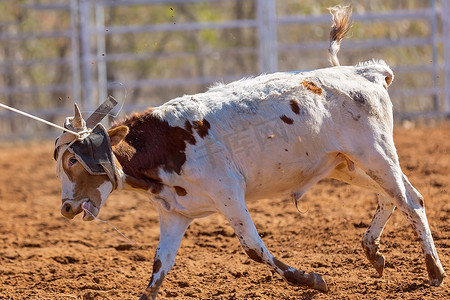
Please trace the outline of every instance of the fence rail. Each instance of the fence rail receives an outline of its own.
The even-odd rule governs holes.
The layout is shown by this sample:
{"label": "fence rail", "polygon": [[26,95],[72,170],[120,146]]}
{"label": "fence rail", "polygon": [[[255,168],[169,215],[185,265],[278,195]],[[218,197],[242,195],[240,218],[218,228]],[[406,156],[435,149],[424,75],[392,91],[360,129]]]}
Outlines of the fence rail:
{"label": "fence rail", "polygon": [[[77,101],[87,111],[91,111],[110,94],[126,89],[132,100],[125,103],[124,112],[159,104],[171,98],[175,94],[200,92],[216,81],[228,82],[246,76],[269,72],[326,67],[325,50],[328,46],[327,36],[330,20],[329,14],[325,11],[321,14],[283,14],[276,10],[288,10],[289,1],[275,0],[133,0],[127,1],[61,0],[43,4],[37,1],[14,6],[17,19],[0,23],[0,45],[5,49],[0,54],[0,102],[11,105],[37,115],[59,122],[70,113],[72,102]],[[353,63],[366,59],[365,55],[383,53],[398,78],[390,91],[395,108],[395,118],[424,118],[450,116],[450,0],[431,0],[428,7],[401,7],[397,4],[398,9],[357,11],[352,16],[355,27],[375,26],[401,31],[405,24],[416,24],[419,33],[396,37],[363,35],[344,40],[342,55]],[[34,125],[29,121],[5,111],[0,111],[0,138],[24,137],[54,135],[53,129]],[[150,13],[161,8],[165,17],[156,22],[143,19],[136,23],[113,19],[118,10],[134,8]],[[52,15],[56,18],[55,25],[42,31],[26,24],[31,18],[45,23],[47,19],[40,16]],[[214,14],[224,13],[217,18],[201,16],[197,11],[214,10]],[[288,36],[287,31],[301,33],[298,40]],[[230,11],[230,7],[241,9],[235,16]],[[312,32],[316,27],[325,32],[319,35]],[[296,57],[306,57],[305,62],[295,62]],[[386,8],[396,1],[384,0]],[[139,47],[143,40],[148,40],[147,45]],[[202,5],[201,9],[190,9],[196,5]],[[59,26],[58,20],[64,20],[64,25]],[[221,5],[228,9],[217,10]]]}

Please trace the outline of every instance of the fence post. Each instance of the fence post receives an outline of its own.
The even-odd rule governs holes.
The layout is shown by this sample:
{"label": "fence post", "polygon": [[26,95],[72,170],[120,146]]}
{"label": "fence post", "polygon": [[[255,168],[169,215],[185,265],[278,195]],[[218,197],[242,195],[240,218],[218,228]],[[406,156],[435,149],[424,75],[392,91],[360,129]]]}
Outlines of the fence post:
{"label": "fence post", "polygon": [[438,12],[436,8],[436,0],[431,0],[430,4],[432,13],[430,17],[432,49],[432,58],[433,80],[433,109],[436,113],[440,111],[439,97],[438,82],[439,71],[438,58],[438,45],[439,47],[438,39],[437,24]]}
{"label": "fence post", "polygon": [[92,81],[91,64],[90,60],[91,56],[91,40],[90,33],[91,13],[91,9],[90,0],[80,0],[80,30],[81,52],[81,65],[83,98],[84,102],[83,109],[85,111],[93,112],[95,104],[93,103],[92,98],[93,86]]}
{"label": "fence post", "polygon": [[441,13],[443,29],[442,30],[442,38],[444,61],[444,72],[445,76],[444,85],[444,112],[447,117],[450,116],[450,0],[442,0],[441,3],[442,10]]}
{"label": "fence post", "polygon": [[78,7],[78,0],[70,0],[70,16],[71,22],[70,20],[71,40],[71,48],[72,80],[73,95],[72,96],[74,101],[80,101],[81,95],[80,72],[79,49],[79,35],[77,27]]}
{"label": "fence post", "polygon": [[259,67],[261,73],[270,73],[278,70],[278,60],[277,37],[276,9],[275,4],[275,0],[257,0],[257,19],[258,27],[259,49]]}
{"label": "fence post", "polygon": [[96,23],[96,27],[97,33],[96,32],[97,48],[97,56],[96,63],[97,61],[98,83],[98,100],[101,102],[107,100],[107,65],[105,59],[106,48],[105,41],[105,35],[104,6],[100,4],[95,6]]}

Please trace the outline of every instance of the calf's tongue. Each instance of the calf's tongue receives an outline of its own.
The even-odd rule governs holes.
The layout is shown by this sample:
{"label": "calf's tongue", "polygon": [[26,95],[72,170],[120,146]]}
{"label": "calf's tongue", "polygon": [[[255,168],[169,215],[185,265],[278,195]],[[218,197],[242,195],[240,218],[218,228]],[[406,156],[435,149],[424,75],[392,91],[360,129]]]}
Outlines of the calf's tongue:
{"label": "calf's tongue", "polygon": [[92,205],[90,201],[84,201],[81,206],[84,212],[83,219],[85,221],[93,221],[96,214],[94,213],[97,209]]}

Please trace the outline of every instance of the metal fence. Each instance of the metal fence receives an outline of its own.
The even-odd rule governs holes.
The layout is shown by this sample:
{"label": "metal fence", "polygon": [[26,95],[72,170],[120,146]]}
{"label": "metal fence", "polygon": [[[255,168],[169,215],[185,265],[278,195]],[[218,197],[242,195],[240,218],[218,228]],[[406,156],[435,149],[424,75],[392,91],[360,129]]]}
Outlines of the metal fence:
{"label": "metal fence", "polygon": [[[49,1],[35,1],[23,2],[0,1],[0,9],[13,16],[0,25],[0,102],[7,104],[59,123],[71,113],[73,101],[79,103],[84,111],[91,111],[110,94],[124,103],[123,113],[160,104],[180,94],[202,92],[208,86],[218,81],[228,82],[246,76],[269,72],[313,69],[327,66],[326,55],[330,17],[325,7],[336,4],[324,1],[252,0],[161,0],[95,1],[91,0]],[[450,0],[419,1],[411,7],[411,1],[384,0],[380,7],[354,0],[353,36],[343,42],[340,56],[342,64],[352,64],[375,57],[385,59],[395,72],[396,80],[390,90],[397,118],[440,117],[450,115]],[[0,111],[0,138],[37,137],[55,134],[51,129],[5,111]]]}

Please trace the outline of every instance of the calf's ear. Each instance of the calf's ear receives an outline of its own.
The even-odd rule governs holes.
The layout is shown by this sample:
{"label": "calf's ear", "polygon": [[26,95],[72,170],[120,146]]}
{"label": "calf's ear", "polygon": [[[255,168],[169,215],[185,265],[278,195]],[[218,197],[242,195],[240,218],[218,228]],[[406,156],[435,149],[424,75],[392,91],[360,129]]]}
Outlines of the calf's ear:
{"label": "calf's ear", "polygon": [[126,126],[121,126],[108,130],[108,134],[110,138],[111,144],[111,146],[114,146],[120,143],[126,136],[129,132],[129,128]]}

